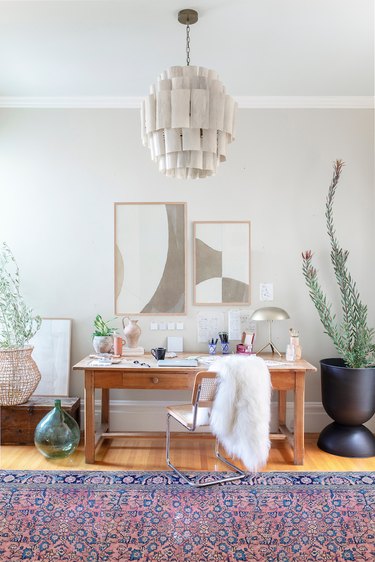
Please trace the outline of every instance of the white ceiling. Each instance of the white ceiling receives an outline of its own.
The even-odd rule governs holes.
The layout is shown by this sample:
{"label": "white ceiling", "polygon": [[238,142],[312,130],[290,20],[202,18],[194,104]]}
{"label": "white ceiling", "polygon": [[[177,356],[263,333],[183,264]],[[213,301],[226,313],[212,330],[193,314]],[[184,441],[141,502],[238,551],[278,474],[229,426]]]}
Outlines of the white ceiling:
{"label": "white ceiling", "polygon": [[177,12],[184,8],[193,8],[199,11],[199,21],[191,29],[191,63],[215,69],[231,94],[237,96],[374,96],[374,8],[372,0],[198,0],[192,3],[180,0],[82,0],[0,1],[0,96],[144,96],[157,74],[171,65],[185,65],[185,27],[177,22]]}

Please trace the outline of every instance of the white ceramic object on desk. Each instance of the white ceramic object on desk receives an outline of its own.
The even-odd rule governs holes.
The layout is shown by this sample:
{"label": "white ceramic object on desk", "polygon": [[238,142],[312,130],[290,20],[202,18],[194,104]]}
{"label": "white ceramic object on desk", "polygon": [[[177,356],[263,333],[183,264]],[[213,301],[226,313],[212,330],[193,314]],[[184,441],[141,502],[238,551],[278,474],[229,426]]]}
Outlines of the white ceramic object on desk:
{"label": "white ceramic object on desk", "polygon": [[[141,330],[137,323],[138,323],[138,320],[133,320],[127,317],[122,317],[122,323],[124,331],[124,335],[126,343],[126,348],[137,348],[139,339],[141,334]],[[128,322],[126,325],[126,320]]]}
{"label": "white ceramic object on desk", "polygon": [[113,346],[114,341],[112,335],[108,336],[94,336],[93,341],[93,346],[96,353],[109,353],[111,350]]}

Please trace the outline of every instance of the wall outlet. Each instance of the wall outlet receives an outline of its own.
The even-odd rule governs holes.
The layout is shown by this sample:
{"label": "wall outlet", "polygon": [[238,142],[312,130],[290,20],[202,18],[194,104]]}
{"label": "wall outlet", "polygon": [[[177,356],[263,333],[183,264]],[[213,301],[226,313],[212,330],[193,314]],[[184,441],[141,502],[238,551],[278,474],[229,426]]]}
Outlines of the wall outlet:
{"label": "wall outlet", "polygon": [[260,300],[263,301],[273,301],[273,283],[261,283],[260,286]]}

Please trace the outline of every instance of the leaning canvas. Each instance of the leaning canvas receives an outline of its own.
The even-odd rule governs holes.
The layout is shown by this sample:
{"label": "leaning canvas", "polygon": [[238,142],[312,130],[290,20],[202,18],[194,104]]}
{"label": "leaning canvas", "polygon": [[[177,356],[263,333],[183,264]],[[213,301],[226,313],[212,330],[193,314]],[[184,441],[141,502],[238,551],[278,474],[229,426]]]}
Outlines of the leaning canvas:
{"label": "leaning canvas", "polygon": [[40,329],[30,341],[30,344],[34,347],[32,355],[41,373],[41,380],[34,393],[35,395],[64,396],[69,396],[69,385],[71,350],[71,332],[72,320],[60,318],[43,318]]}

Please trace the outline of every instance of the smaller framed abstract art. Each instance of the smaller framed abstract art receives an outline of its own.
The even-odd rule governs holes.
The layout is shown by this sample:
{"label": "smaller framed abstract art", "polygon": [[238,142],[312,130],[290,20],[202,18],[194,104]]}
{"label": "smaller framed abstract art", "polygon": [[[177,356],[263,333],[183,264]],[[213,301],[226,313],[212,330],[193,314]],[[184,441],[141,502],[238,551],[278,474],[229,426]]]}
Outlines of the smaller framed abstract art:
{"label": "smaller framed abstract art", "polygon": [[186,314],[186,203],[115,203],[115,311],[116,315],[137,314],[163,315]]}
{"label": "smaller framed abstract art", "polygon": [[194,305],[245,305],[250,303],[250,222],[246,221],[220,222],[200,222],[194,222]]}

